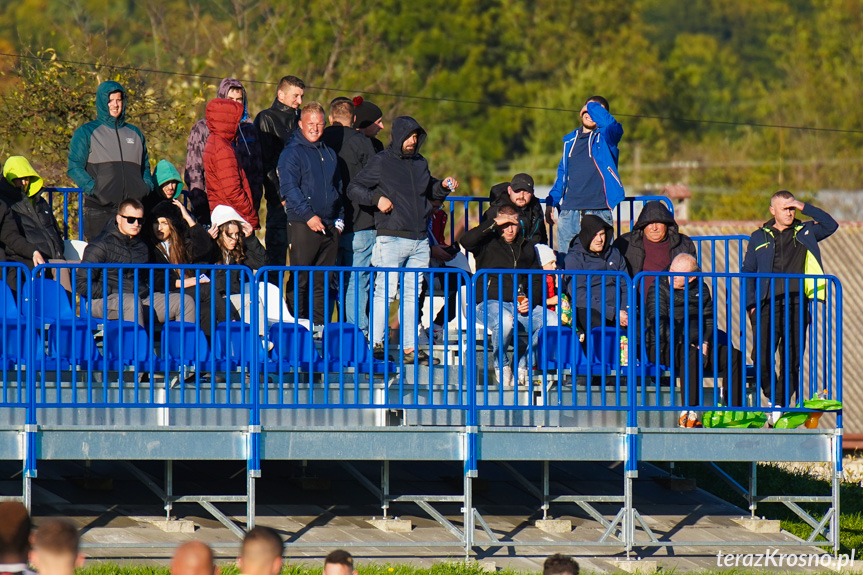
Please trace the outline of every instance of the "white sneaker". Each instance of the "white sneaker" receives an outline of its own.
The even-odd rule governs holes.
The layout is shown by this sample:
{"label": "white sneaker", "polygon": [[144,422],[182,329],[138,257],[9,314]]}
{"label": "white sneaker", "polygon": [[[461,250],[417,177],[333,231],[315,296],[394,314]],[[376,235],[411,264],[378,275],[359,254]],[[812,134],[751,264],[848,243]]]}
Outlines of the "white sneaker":
{"label": "white sneaker", "polygon": [[[776,423],[783,415],[783,411],[774,410],[769,413],[767,420],[767,424],[770,428],[775,427]],[[780,408],[783,406],[772,406],[776,408]]]}
{"label": "white sneaker", "polygon": [[519,387],[529,387],[530,381],[530,370],[526,368],[520,368],[518,371],[518,383]]}
{"label": "white sneaker", "polygon": [[506,388],[513,388],[513,379],[514,379],[512,367],[510,366],[504,366],[502,372],[502,386]]}

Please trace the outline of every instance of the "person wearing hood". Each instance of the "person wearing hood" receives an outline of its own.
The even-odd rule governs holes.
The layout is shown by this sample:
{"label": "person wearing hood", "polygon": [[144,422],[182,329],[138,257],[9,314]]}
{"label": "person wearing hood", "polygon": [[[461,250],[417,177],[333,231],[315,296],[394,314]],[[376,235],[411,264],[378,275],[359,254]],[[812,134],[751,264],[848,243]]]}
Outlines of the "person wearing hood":
{"label": "person wearing hood", "polygon": [[[348,187],[348,197],[359,204],[377,208],[375,215],[376,238],[371,263],[376,267],[399,268],[424,268],[429,265],[430,250],[427,232],[428,220],[432,213],[432,200],[442,200],[460,184],[451,176],[442,181],[432,177],[426,160],[419,152],[428,135],[416,120],[408,116],[402,116],[395,119],[392,126],[392,140],[389,146],[370,160],[362,171],[353,178]],[[431,359],[423,350],[416,350],[416,330],[419,323],[417,311],[417,295],[422,290],[423,275],[414,276],[409,274],[405,276],[403,300],[404,323],[401,332],[405,363],[414,363],[415,359],[426,366]],[[388,354],[384,343],[386,330],[389,323],[388,306],[398,294],[399,275],[394,273],[377,273],[375,279],[373,341],[375,358],[385,359]]]}
{"label": "person wearing hood", "polygon": [[515,208],[522,222],[521,228],[527,240],[535,243],[544,245],[548,243],[548,237],[542,209],[539,201],[534,194],[534,180],[529,174],[520,173],[513,176],[512,181],[498,184],[492,187],[490,194],[490,204],[482,219],[494,219],[502,206],[509,205]]}
{"label": "person wearing hood", "polygon": [[[331,102],[329,120],[331,125],[324,129],[321,140],[337,154],[342,182],[344,189],[376,153],[369,138],[351,126],[354,113],[354,104],[348,98],[339,98]],[[375,237],[374,207],[360,205],[354,201],[345,201],[345,229],[340,238],[337,265],[346,267],[365,268],[370,266]],[[347,275],[344,288],[344,296],[339,298],[344,304],[345,321],[357,325],[368,338],[368,304],[371,273],[367,271],[355,271]]]}
{"label": "person wearing hood", "polygon": [[[701,414],[692,408],[704,404],[700,395],[703,378],[722,377],[724,381],[719,392],[723,406],[743,407],[742,353],[715,337],[714,318],[714,306],[708,281],[685,273],[701,272],[695,257],[685,253],[676,255],[668,270],[680,275],[658,278],[647,292],[644,333],[647,362],[669,366],[672,353],[676,375],[681,381],[681,400],[679,404],[682,408],[677,426],[689,428],[703,426],[700,420]],[[674,338],[671,342],[672,323]]]}
{"label": "person wearing hood", "polygon": [[[535,244],[525,239],[517,212],[513,206],[503,206],[494,219],[486,219],[476,227],[465,232],[461,239],[461,245],[475,256],[476,270],[489,269],[512,270],[516,273],[500,274],[492,273],[485,275],[482,282],[476,284],[476,315],[478,324],[484,324],[491,332],[491,346],[499,382],[506,387],[512,386],[514,355],[507,350],[513,345],[513,335],[516,319],[519,324],[519,333],[531,333],[533,347],[537,344],[539,330],[545,325],[557,325],[557,314],[547,308],[546,289],[543,274],[521,274],[517,273],[526,270],[542,269]],[[518,354],[518,381],[521,386],[529,383],[528,352],[520,347]],[[499,355],[503,355],[503,366],[501,364]]]}
{"label": "person wearing hood", "polygon": [[[325,124],[323,107],[318,102],[310,102],[302,111],[298,131],[284,149],[279,160],[280,194],[283,200],[288,221],[289,257],[291,266],[313,266],[332,267],[336,264],[340,234],[344,229],[344,199],[337,154],[321,140]],[[312,317],[315,326],[326,324],[325,291],[330,284],[326,277],[330,274],[316,274],[314,278],[310,272],[294,272],[288,282],[288,301],[291,312],[295,317],[309,319],[310,312],[308,304],[309,282],[313,282],[314,298]]]}
{"label": "person wearing hood", "polygon": [[[264,177],[259,132],[249,115],[247,93],[241,82],[233,78],[224,78],[220,83],[216,97],[235,101],[243,105],[243,114],[233,140],[233,146],[249,185],[255,210],[259,209],[263,192],[263,181]],[[185,169],[185,179],[194,214],[201,223],[206,224],[210,222],[211,205],[208,200],[206,179],[203,163],[203,155],[209,135],[206,118],[198,121],[192,128],[187,144],[187,153]]]}
{"label": "person wearing hood", "polygon": [[155,206],[164,201],[170,201],[176,199],[180,199],[183,189],[183,183],[182,178],[178,170],[168,161],[163,159],[158,162],[154,170],[153,175],[155,182],[154,190],[147,195],[142,202],[145,209],[145,214],[149,214]]}
{"label": "person wearing hood", "polygon": [[100,83],[96,93],[97,120],[86,123],[74,131],[70,145],[67,174],[84,193],[84,219],[83,223],[84,239],[90,241],[100,234],[107,223],[114,218],[120,203],[127,198],[141,200],[154,188],[145,139],[141,131],[135,126],[126,122],[126,93],[122,85],[113,80]]}
{"label": "person wearing hood", "polygon": [[[587,100],[580,112],[581,125],[563,138],[563,151],[555,182],[547,197],[546,218],[549,225],[557,224],[558,250],[567,250],[573,237],[579,234],[581,218],[587,214],[597,215],[609,224],[613,224],[611,211],[624,199],[625,193],[618,171],[619,143],[623,135],[623,128],[610,113],[609,102],[601,96],[593,96]],[[559,217],[555,221],[554,208],[559,209]]]}
{"label": "person wearing hood", "polygon": [[52,260],[64,261],[64,245],[59,226],[47,201],[42,194],[43,180],[32,167],[27,159],[21,156],[11,156],[3,166],[3,177],[0,181],[0,208],[9,214],[4,218],[0,242],[5,249],[6,255],[10,260],[26,265],[31,269]]}
{"label": "person wearing hood", "polygon": [[[809,300],[826,300],[826,281],[809,278],[802,282],[777,279],[751,280],[746,282],[746,308],[756,339],[752,352],[752,360],[759,372],[761,389],[774,408],[792,405],[799,386],[801,355],[804,350],[806,330],[810,322]],[[742,268],[744,273],[824,275],[820,250],[818,243],[832,235],[838,228],[838,223],[826,212],[810,204],[799,201],[787,190],[775,192],[771,198],[769,210],[773,217],[751,234]],[[778,348],[780,352],[777,377],[773,382],[774,366],[773,358]],[[803,222],[796,218],[796,210],[813,219]],[[782,413],[774,409],[768,422],[774,422]]]}
{"label": "person wearing hood", "polygon": [[281,153],[298,126],[299,110],[302,104],[305,87],[304,82],[295,76],[289,75],[280,79],[275,99],[270,107],[259,112],[254,122],[259,131],[264,173],[264,191],[267,207],[265,241],[269,265],[285,267],[288,247],[286,215],[279,192],[280,184],[277,169]]}
{"label": "person wearing hood", "polygon": [[241,103],[227,99],[214,99],[207,104],[205,116],[209,133],[203,156],[205,176],[207,182],[207,196],[210,211],[218,205],[227,205],[232,207],[248,221],[255,229],[259,229],[258,216],[250,186],[233,146],[245,109]]}
{"label": "person wearing hood", "polygon": [[[625,278],[611,274],[594,273],[589,275],[568,276],[565,283],[569,284],[565,289],[570,296],[575,310],[576,324],[583,333],[588,333],[595,327],[620,325],[625,328],[628,324],[626,285]],[[564,260],[565,270],[596,272],[626,272],[626,261],[620,253],[612,244],[613,227],[598,216],[591,214],[585,214],[582,219],[581,228]]]}
{"label": "person wearing hood", "polygon": [[[622,235],[615,241],[614,246],[625,258],[628,271],[632,278],[640,272],[656,272],[667,271],[672,260],[681,253],[687,253],[697,258],[697,252],[694,242],[687,236],[679,232],[678,224],[664,202],[658,200],[645,203],[631,232]],[[645,292],[649,289],[655,278],[646,277],[642,288]]]}

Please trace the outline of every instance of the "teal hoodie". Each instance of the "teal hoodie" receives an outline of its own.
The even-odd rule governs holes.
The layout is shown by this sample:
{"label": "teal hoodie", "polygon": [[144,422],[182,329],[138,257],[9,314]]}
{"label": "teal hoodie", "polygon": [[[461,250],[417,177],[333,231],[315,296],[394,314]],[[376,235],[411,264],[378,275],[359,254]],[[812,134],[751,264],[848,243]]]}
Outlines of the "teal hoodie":
{"label": "teal hoodie", "polygon": [[156,187],[161,188],[161,186],[167,182],[176,181],[177,185],[176,191],[171,199],[175,199],[180,196],[183,188],[182,178],[177,169],[168,161],[163,159],[158,162],[155,168],[153,175],[155,179]]}

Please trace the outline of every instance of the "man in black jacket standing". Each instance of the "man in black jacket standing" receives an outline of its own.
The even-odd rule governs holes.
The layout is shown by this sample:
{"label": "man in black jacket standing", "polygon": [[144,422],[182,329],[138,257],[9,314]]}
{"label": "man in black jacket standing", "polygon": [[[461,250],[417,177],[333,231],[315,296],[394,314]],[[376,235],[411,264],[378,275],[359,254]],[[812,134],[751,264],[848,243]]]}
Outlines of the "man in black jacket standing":
{"label": "man in black jacket standing", "polygon": [[287,220],[279,193],[280,184],[277,167],[280,155],[297,127],[305,86],[302,80],[294,76],[285,76],[280,81],[275,99],[271,107],[263,110],[256,116],[254,123],[260,135],[260,143],[264,175],[264,191],[267,207],[265,238],[269,265],[284,266],[286,262],[287,250]]}
{"label": "man in black jacket standing", "polygon": [[[284,202],[288,226],[290,262],[292,266],[333,266],[336,262],[340,234],[344,229],[344,211],[342,186],[336,153],[320,140],[324,129],[324,110],[318,102],[311,102],[302,110],[299,129],[281,155],[279,162],[280,194]],[[315,326],[323,326],[326,320],[324,295],[327,281],[322,273],[313,279],[308,271],[292,272],[288,285],[288,302],[295,317],[309,318],[309,307],[314,307],[313,318]],[[314,306],[308,305],[309,280],[313,281]],[[294,301],[294,284],[296,284],[296,301]]]}
{"label": "man in black jacket standing", "polygon": [[[348,98],[338,98],[331,103],[329,119],[331,125],[325,129],[321,138],[324,143],[335,151],[344,189],[348,186],[352,178],[359,173],[376,153],[370,139],[351,126],[354,113],[354,104]],[[374,214],[375,208],[362,205],[355,201],[345,201],[345,229],[340,238],[337,262],[338,266],[363,268],[371,265],[372,251],[376,237]],[[346,322],[354,324],[368,337],[369,333],[368,306],[371,273],[367,271],[357,271],[347,275],[342,291]]]}
{"label": "man in black jacket standing", "polygon": [[[392,141],[388,147],[371,159],[363,170],[353,178],[348,188],[348,196],[359,204],[378,208],[375,218],[377,233],[371,262],[375,267],[396,268],[425,268],[429,266],[430,250],[427,234],[427,223],[432,211],[431,200],[442,200],[459,185],[455,178],[449,177],[442,181],[431,177],[426,159],[418,153],[428,134],[414,118],[403,116],[395,119],[392,128]],[[401,302],[403,314],[401,329],[405,363],[412,363],[416,360],[427,365],[430,359],[424,351],[416,349],[416,332],[419,321],[417,310],[417,295],[421,292],[423,277],[421,273],[404,274],[403,298]],[[375,357],[382,359],[388,356],[384,342],[386,329],[389,322],[388,305],[399,293],[399,275],[394,273],[376,273],[372,328]]]}

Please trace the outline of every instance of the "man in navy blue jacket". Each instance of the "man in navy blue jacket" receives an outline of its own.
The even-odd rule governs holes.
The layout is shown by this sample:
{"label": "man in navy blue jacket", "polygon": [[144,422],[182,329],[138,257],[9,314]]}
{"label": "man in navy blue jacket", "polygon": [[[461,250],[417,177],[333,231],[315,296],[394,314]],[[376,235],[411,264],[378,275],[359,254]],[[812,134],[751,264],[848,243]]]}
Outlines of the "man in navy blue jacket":
{"label": "man in navy blue jacket", "polygon": [[[569,250],[571,241],[579,233],[583,214],[595,214],[612,225],[611,210],[623,200],[625,194],[618,172],[618,146],[623,134],[623,128],[609,112],[609,105],[606,99],[600,96],[593,96],[587,100],[580,113],[582,126],[563,137],[563,154],[558,168],[556,180],[547,198],[546,219],[549,225],[557,224],[557,249],[565,253]],[[555,222],[554,208],[558,208],[559,216]]]}
{"label": "man in navy blue jacket", "polygon": [[[299,128],[280,155],[278,166],[281,198],[284,204],[288,222],[289,256],[291,266],[335,266],[340,234],[344,228],[343,191],[336,153],[320,140],[324,127],[324,110],[318,102],[312,102],[303,108],[298,124]],[[292,273],[288,285],[288,302],[295,317],[308,318],[310,305],[308,300],[310,272]],[[313,280],[314,303],[313,320],[316,327],[325,324],[324,295],[327,281],[324,274],[318,274]]]}
{"label": "man in navy blue jacket", "polygon": [[[761,389],[775,408],[789,406],[794,400],[799,383],[800,354],[805,344],[805,332],[810,320],[808,299],[824,300],[826,295],[826,281],[813,279],[797,280],[759,278],[746,281],[746,306],[756,339],[751,358],[759,370]],[[795,199],[791,193],[783,190],[775,193],[771,198],[770,212],[773,217],[751,235],[741,271],[748,273],[823,275],[823,270],[818,242],[832,235],[838,228],[837,222],[823,210]],[[777,348],[780,352],[778,378],[773,382],[773,359]],[[802,222],[795,218],[797,209],[813,220]],[[778,409],[771,414],[770,423],[781,415]]]}

